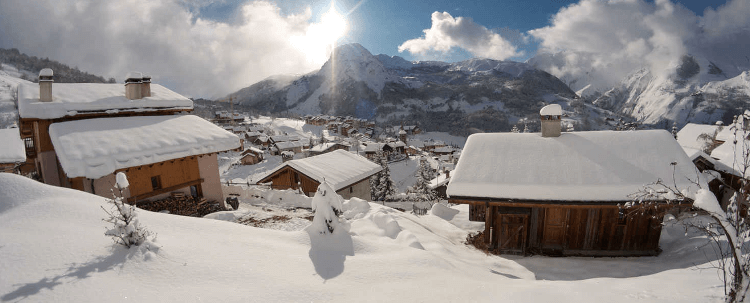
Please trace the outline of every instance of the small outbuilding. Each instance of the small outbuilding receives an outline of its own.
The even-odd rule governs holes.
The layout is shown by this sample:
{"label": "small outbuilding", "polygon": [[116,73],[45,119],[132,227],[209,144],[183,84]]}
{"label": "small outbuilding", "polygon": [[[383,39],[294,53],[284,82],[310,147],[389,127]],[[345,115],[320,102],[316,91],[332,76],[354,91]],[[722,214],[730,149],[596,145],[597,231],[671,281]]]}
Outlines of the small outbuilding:
{"label": "small outbuilding", "polygon": [[683,190],[695,185],[686,178],[697,179],[697,173],[691,161],[669,132],[662,130],[624,131],[560,132],[560,105],[542,110],[542,133],[488,133],[470,135],[447,189],[451,203],[470,204],[470,220],[485,222],[484,236],[490,250],[497,253],[604,256],[658,255],[663,214],[644,212],[638,209],[624,208],[625,203],[632,201],[631,195],[643,189],[645,185],[662,180]]}
{"label": "small outbuilding", "polygon": [[313,197],[318,186],[324,181],[331,185],[337,193],[346,199],[356,197],[366,200],[371,200],[370,183],[370,177],[381,170],[380,165],[376,164],[361,156],[342,150],[335,150],[328,153],[302,159],[291,160],[270,171],[266,176],[261,178],[257,183],[262,184],[270,183],[273,189],[299,189],[308,196]]}

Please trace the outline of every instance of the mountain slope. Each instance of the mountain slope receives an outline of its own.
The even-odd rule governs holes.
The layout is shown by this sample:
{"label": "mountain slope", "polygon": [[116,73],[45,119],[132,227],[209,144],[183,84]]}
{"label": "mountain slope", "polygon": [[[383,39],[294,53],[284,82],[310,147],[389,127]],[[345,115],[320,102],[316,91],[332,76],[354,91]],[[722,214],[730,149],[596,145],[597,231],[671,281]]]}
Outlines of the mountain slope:
{"label": "mountain slope", "polygon": [[643,123],[660,126],[676,122],[679,126],[689,122],[710,124],[720,120],[727,124],[731,122],[733,116],[740,114],[750,105],[750,78],[747,71],[731,77],[713,62],[696,56],[686,55],[680,59],[678,64],[659,74],[645,68],[632,73],[618,84],[595,99],[593,103],[603,108],[625,115],[630,116]]}
{"label": "mountain slope", "polygon": [[291,80],[267,79],[230,95],[237,102],[263,112],[285,112],[299,114],[317,114],[346,115],[375,120],[384,124],[421,123],[426,130],[451,131],[464,134],[475,131],[507,131],[514,124],[525,119],[536,119],[540,107],[551,102],[563,103],[567,105],[577,97],[563,82],[551,75],[524,63],[483,59],[475,59],[454,63],[427,61],[409,62],[400,57],[374,56],[358,43],[339,46],[320,70]]}

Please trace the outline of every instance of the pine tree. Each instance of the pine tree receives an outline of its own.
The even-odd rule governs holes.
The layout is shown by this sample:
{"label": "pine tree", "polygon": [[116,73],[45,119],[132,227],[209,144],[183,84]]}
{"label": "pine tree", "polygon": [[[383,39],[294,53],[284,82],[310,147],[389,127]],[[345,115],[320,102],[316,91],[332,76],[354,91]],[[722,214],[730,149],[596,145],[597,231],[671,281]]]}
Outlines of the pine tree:
{"label": "pine tree", "polygon": [[395,185],[391,178],[387,160],[387,159],[381,150],[376,154],[375,161],[376,162],[381,165],[382,170],[371,179],[371,185],[372,201],[385,201],[389,196],[393,196],[395,193]]}
{"label": "pine tree", "polygon": [[417,181],[413,186],[409,188],[408,193],[413,194],[417,202],[418,201],[433,201],[437,199],[437,195],[435,191],[429,188],[429,183],[434,177],[434,173],[425,158],[420,159],[420,167],[416,173],[416,177]]}
{"label": "pine tree", "polygon": [[520,131],[517,126],[518,125],[514,125],[512,129],[511,130],[512,133],[520,133]]}

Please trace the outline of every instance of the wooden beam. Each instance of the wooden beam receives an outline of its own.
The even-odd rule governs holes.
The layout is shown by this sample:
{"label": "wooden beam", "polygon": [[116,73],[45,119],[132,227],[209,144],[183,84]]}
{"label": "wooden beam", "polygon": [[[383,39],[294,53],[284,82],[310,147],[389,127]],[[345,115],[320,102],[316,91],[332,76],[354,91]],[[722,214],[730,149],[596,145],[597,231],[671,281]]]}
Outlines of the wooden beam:
{"label": "wooden beam", "polygon": [[165,188],[146,193],[133,197],[127,198],[128,204],[138,200],[141,200],[152,197],[157,195],[166,193],[189,186],[198,185],[204,182],[204,178],[200,178],[200,179],[187,182]]}
{"label": "wooden beam", "polygon": [[491,224],[490,223],[491,218],[489,208],[489,202],[485,202],[485,224],[484,239],[485,243],[489,246],[490,242],[491,242],[490,231]]}

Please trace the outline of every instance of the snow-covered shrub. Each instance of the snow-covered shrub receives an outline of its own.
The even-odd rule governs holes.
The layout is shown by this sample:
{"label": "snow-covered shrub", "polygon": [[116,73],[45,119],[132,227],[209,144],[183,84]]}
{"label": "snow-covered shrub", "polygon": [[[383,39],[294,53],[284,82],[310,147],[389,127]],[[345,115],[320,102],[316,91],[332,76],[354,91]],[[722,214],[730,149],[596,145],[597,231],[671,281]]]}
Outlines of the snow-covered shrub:
{"label": "snow-covered shrub", "polygon": [[104,233],[106,236],[110,236],[116,243],[129,248],[133,246],[138,246],[146,242],[151,234],[145,227],[141,226],[137,218],[137,214],[135,210],[135,206],[124,203],[122,196],[122,191],[129,186],[129,182],[123,172],[118,172],[116,176],[116,183],[115,187],[118,191],[119,195],[115,195],[113,190],[113,198],[107,201],[112,205],[109,211],[102,206],[108,217],[103,220],[114,225]]}
{"label": "snow-covered shrub", "polygon": [[331,186],[327,183],[323,181],[318,187],[315,195],[312,200],[312,209],[314,213],[314,216],[311,227],[313,231],[319,232],[321,234],[333,234],[333,233],[341,230],[341,227],[337,213],[343,212],[343,198],[335,192]]}

